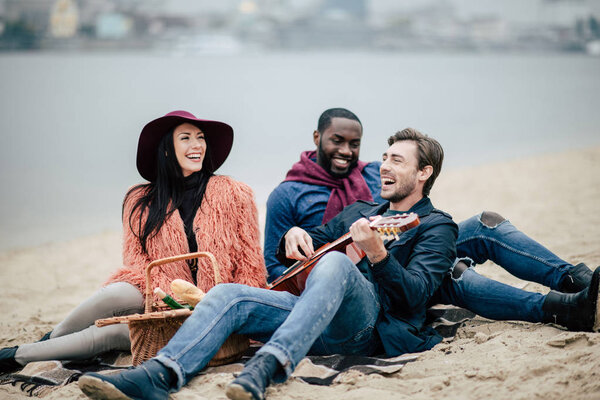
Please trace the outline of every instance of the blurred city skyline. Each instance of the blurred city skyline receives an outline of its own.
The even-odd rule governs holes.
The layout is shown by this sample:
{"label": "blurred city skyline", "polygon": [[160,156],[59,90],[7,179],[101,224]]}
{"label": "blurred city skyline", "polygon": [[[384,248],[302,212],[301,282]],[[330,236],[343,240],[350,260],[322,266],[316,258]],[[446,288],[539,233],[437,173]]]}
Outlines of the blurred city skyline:
{"label": "blurred city skyline", "polygon": [[0,0],[0,50],[123,50],[171,50],[193,53],[233,53],[265,51],[330,49],[392,51],[520,51],[524,52],[561,51],[600,54],[600,0],[505,0],[501,2],[489,0],[434,0],[415,2],[379,0],[222,0],[217,2],[204,0]]}

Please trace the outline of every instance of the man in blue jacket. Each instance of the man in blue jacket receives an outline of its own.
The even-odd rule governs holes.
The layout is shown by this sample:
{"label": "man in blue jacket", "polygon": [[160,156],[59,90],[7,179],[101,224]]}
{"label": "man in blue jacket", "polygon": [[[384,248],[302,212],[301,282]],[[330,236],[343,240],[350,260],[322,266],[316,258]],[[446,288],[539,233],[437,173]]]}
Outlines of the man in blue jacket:
{"label": "man in blue jacket", "polygon": [[[263,399],[266,387],[272,382],[283,382],[307,353],[325,355],[334,353],[365,355],[385,353],[391,356],[430,349],[442,339],[436,332],[424,327],[426,306],[451,267],[456,255],[455,246],[457,227],[449,215],[434,208],[427,195],[442,167],[443,151],[438,142],[413,130],[404,130],[390,138],[390,146],[384,154],[381,167],[382,197],[389,200],[382,205],[360,201],[346,208],[326,224],[308,232],[300,228],[290,229],[282,240],[281,245],[287,259],[304,259],[312,254],[314,247],[333,240],[349,231],[356,245],[366,254],[356,266],[346,254],[331,252],[322,257],[313,269],[300,296],[285,292],[250,287],[238,284],[222,284],[211,289],[167,345],[152,359],[135,368],[116,375],[87,374],[80,378],[79,386],[88,396],[98,399],[167,399],[169,392],[178,390],[202,370],[230,334],[239,333],[265,343],[235,380],[227,386],[226,394],[231,399]],[[382,215],[393,215],[405,212],[418,212],[421,224],[401,234],[397,240],[384,240],[370,228],[370,219]]]}
{"label": "man in blue jacket", "polygon": [[[506,219],[494,212],[485,211],[458,224],[457,256],[451,274],[444,281],[434,300],[440,303],[457,305],[490,319],[557,323],[571,330],[597,330],[600,326],[595,326],[597,300],[591,301],[597,283],[592,278],[592,272],[585,264],[571,265],[520,231]],[[328,221],[346,205],[358,200],[371,200],[380,203],[379,162],[367,163],[359,161],[359,153],[362,136],[362,124],[355,114],[343,108],[332,108],[323,112],[313,135],[316,151],[302,153],[300,162],[295,163],[284,180],[270,195],[267,204],[264,254],[270,282],[281,275],[287,267],[276,256],[277,242],[293,225],[308,230]],[[491,260],[518,278],[542,284],[554,290],[547,295],[518,289],[478,274],[472,266]]]}
{"label": "man in blue jacket", "polygon": [[302,152],[300,158],[287,173],[284,181],[273,190],[268,199],[267,206],[267,221],[265,227],[265,240],[264,253],[268,274],[268,281],[274,281],[286,268],[276,257],[276,251],[279,240],[291,227],[296,226],[306,229],[313,228],[327,222],[336,215],[346,206],[358,200],[373,201],[379,203],[385,202],[380,196],[381,186],[379,173],[380,161],[366,163],[358,159],[362,136],[362,124],[355,114],[345,108],[332,108],[323,112],[319,118],[317,129],[312,133],[316,150]]}

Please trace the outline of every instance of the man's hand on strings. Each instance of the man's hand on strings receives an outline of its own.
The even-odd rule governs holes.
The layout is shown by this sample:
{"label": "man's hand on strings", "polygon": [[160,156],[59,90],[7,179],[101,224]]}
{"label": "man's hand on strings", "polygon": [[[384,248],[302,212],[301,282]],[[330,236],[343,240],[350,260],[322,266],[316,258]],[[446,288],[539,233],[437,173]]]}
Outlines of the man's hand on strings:
{"label": "man's hand on strings", "polygon": [[286,257],[290,259],[301,260],[305,260],[311,257],[314,253],[313,243],[311,238],[306,231],[298,227],[293,227],[285,234],[285,243]]}

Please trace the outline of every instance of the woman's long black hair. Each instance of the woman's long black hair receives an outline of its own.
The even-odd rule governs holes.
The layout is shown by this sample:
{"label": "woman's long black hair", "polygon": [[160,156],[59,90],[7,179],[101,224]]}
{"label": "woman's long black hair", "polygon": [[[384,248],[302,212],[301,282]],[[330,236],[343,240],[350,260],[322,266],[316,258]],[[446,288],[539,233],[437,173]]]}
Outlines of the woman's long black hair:
{"label": "woman's long black hair", "polygon": [[[185,188],[184,177],[176,157],[173,140],[174,128],[161,139],[157,151],[157,179],[153,182],[138,185],[130,189],[126,195],[123,205],[123,212],[128,198],[131,194],[139,189],[143,190],[143,195],[135,203],[129,216],[129,226],[132,231],[139,239],[143,252],[147,254],[147,240],[155,236],[159,231],[167,218],[181,205]],[[213,175],[208,141],[202,170],[196,173],[200,175],[200,180],[195,197],[194,211],[200,208],[209,178]],[[147,218],[143,226],[141,217],[147,213]],[[126,218],[123,213],[122,218]],[[138,218],[133,217],[138,214]]]}

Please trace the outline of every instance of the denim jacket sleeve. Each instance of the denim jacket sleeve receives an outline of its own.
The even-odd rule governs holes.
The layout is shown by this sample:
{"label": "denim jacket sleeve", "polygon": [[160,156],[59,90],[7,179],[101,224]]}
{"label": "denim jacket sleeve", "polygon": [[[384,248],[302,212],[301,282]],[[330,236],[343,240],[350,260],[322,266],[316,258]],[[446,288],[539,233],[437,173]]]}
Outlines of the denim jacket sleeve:
{"label": "denim jacket sleeve", "polygon": [[431,220],[417,228],[414,235],[409,235],[407,242],[393,243],[388,248],[390,255],[386,262],[374,265],[371,271],[375,283],[388,304],[383,306],[388,307],[393,314],[411,314],[419,312],[424,308],[450,269],[456,256],[456,242],[458,227],[451,219],[433,212],[429,217]]}
{"label": "denim jacket sleeve", "polygon": [[267,208],[265,228],[264,247],[264,255],[266,266],[268,273],[268,282],[272,281],[284,272],[287,267],[282,264],[277,255],[278,244],[280,240],[289,229],[297,224],[294,215],[294,207],[291,203],[291,196],[282,186],[278,186],[270,195],[267,202]]}

